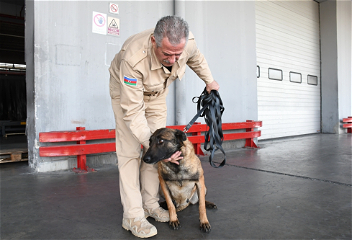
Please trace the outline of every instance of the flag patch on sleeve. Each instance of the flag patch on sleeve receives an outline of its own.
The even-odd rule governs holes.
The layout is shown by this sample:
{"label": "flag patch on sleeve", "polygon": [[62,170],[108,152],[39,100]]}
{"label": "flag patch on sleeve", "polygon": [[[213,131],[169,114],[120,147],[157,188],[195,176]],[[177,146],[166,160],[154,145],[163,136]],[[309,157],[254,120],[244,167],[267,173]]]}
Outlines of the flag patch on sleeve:
{"label": "flag patch on sleeve", "polygon": [[137,84],[137,79],[133,78],[129,78],[125,76],[124,77],[124,83],[131,86],[136,86]]}

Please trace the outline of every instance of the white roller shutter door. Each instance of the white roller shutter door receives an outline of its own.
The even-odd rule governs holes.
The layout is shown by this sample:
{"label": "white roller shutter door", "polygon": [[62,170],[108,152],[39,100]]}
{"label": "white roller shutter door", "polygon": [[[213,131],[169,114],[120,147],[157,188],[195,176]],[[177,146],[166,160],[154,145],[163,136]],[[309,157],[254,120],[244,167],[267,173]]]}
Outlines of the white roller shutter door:
{"label": "white roller shutter door", "polygon": [[320,56],[319,33],[319,14],[318,3],[311,1],[256,1],[256,41],[258,73],[258,118],[263,121],[262,136],[260,139],[266,139],[314,133],[320,132]]}

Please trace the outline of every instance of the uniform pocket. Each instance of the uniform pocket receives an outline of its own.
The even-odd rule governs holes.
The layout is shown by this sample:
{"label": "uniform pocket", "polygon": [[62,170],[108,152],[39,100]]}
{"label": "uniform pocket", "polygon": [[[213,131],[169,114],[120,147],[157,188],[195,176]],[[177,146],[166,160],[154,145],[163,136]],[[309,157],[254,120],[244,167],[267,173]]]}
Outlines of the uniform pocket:
{"label": "uniform pocket", "polygon": [[159,83],[161,84],[154,85],[150,85],[144,84],[144,91],[149,93],[154,92],[158,92],[164,89],[164,83]]}

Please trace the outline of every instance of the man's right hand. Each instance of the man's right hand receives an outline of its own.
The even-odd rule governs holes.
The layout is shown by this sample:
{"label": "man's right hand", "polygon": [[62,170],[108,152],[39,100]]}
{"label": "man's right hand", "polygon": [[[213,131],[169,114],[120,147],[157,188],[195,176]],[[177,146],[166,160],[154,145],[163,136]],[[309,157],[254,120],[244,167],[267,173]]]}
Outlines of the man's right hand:
{"label": "man's right hand", "polygon": [[206,84],[206,90],[209,94],[211,91],[212,90],[216,90],[218,91],[220,87],[218,83],[214,80],[214,81],[209,84]]}

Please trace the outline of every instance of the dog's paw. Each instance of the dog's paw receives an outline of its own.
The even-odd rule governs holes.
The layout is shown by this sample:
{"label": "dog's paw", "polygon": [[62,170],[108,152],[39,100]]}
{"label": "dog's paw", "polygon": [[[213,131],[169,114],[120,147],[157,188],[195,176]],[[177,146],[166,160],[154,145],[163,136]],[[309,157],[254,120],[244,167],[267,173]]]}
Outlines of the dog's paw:
{"label": "dog's paw", "polygon": [[211,209],[217,209],[217,207],[214,203],[207,201],[205,201],[206,207],[206,208]]}
{"label": "dog's paw", "polygon": [[181,228],[181,225],[179,221],[178,222],[178,218],[176,221],[170,221],[169,223],[169,227],[174,230],[177,230]]}
{"label": "dog's paw", "polygon": [[206,208],[211,209],[216,209],[219,207],[214,204],[215,203],[207,202],[206,202],[205,205]]}
{"label": "dog's paw", "polygon": [[207,223],[200,223],[200,230],[206,233],[209,233],[211,230],[211,224],[210,226],[209,222],[205,222]]}

